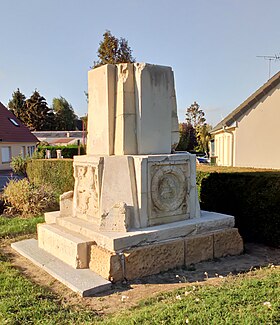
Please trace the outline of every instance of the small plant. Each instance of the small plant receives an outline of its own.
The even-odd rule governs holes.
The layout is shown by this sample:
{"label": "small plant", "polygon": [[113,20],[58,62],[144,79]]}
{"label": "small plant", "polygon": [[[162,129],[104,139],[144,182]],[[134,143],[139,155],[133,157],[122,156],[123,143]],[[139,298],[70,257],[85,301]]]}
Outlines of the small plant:
{"label": "small plant", "polygon": [[52,191],[48,186],[44,185],[37,186],[31,183],[26,179],[20,180],[11,180],[8,184],[4,189],[3,196],[6,206],[5,213],[10,214],[19,214],[25,217],[38,215],[46,211],[50,211],[57,207],[57,201]]}
{"label": "small plant", "polygon": [[45,154],[44,151],[40,151],[37,149],[36,149],[33,154],[32,157],[32,159],[43,159],[45,158]]}
{"label": "small plant", "polygon": [[26,175],[27,161],[31,158],[27,157],[25,158],[20,155],[19,156],[13,157],[12,158],[11,165],[13,172],[19,175]]}

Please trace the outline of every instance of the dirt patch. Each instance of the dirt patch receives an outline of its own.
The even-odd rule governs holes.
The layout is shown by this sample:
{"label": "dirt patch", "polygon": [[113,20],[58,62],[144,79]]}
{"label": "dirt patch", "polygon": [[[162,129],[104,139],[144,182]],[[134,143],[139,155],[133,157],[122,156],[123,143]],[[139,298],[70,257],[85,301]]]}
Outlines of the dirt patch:
{"label": "dirt patch", "polygon": [[195,285],[209,284],[214,285],[224,281],[223,277],[230,274],[236,274],[248,271],[256,267],[271,265],[280,266],[280,249],[272,248],[263,245],[249,244],[245,244],[245,254],[238,256],[230,256],[212,261],[202,262],[188,269],[178,269],[152,276],[150,276],[124,284],[117,284],[113,285],[111,290],[93,297],[82,298],[59,282],[53,278],[47,273],[11,249],[9,240],[1,243],[1,248],[4,253],[7,254],[13,266],[20,270],[21,273],[35,283],[48,288],[53,292],[61,297],[62,304],[72,305],[76,308],[86,307],[91,309],[101,315],[118,312],[136,305],[140,300],[152,297],[160,293]]}

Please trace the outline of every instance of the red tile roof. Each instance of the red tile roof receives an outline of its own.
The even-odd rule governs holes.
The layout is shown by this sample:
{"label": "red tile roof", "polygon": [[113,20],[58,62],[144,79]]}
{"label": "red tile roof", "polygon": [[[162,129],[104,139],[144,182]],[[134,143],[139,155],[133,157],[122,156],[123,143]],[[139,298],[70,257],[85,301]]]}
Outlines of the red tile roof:
{"label": "red tile roof", "polygon": [[[0,141],[3,142],[38,142],[38,140],[24,124],[18,119],[0,102]],[[14,123],[9,119],[13,119],[18,125],[18,126],[14,125]]]}

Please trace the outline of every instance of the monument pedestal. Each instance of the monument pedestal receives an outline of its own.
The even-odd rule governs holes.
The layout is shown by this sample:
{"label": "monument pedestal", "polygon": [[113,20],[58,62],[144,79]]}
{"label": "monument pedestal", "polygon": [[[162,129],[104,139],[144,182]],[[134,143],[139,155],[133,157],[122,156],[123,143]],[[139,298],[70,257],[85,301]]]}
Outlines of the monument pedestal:
{"label": "monument pedestal", "polygon": [[188,153],[182,154],[171,154],[178,142],[178,122],[173,70],[169,67],[159,66],[142,63],[107,65],[89,71],[89,99],[87,155],[74,158],[74,171],[75,183],[74,190],[63,194],[60,200],[60,211],[45,214],[46,223],[38,225],[38,251],[50,254],[78,271],[89,269],[107,279],[113,281],[129,280],[158,273],[170,269],[226,255],[240,254],[243,249],[242,240],[234,226],[234,217],[215,213],[200,211],[196,186],[196,157]]}

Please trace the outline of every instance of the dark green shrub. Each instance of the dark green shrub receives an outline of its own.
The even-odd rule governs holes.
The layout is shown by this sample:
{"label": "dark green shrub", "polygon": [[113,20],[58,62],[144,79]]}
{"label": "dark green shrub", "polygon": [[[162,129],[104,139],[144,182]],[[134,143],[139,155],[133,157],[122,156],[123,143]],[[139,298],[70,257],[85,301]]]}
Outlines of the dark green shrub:
{"label": "dark green shrub", "polygon": [[30,181],[31,182],[37,185],[44,184],[50,185],[56,195],[58,196],[65,192],[69,191],[74,189],[73,164],[73,159],[35,159],[27,162],[27,175]]}
{"label": "dark green shrub", "polygon": [[261,172],[237,172],[229,173],[205,172],[197,171],[197,183],[202,209],[210,211],[214,211],[231,215],[235,217],[237,227],[245,240],[259,242],[278,247],[280,243],[280,172],[265,171]]}
{"label": "dark green shrub", "polygon": [[[61,150],[61,155],[62,153],[63,158],[73,158],[73,156],[78,155],[78,151],[79,149],[78,145],[69,145],[67,146],[39,146],[38,145],[37,150],[39,153],[43,152],[43,156],[44,158],[46,154],[46,150],[50,150],[51,152],[51,156],[52,158],[56,158],[57,156],[56,150]],[[85,152],[85,147],[81,146],[80,147],[80,154],[83,155],[87,152]]]}

